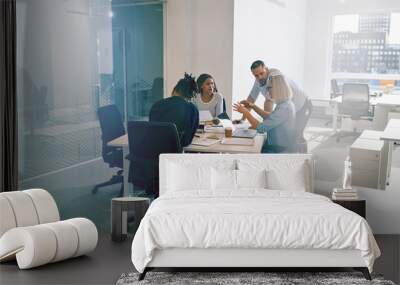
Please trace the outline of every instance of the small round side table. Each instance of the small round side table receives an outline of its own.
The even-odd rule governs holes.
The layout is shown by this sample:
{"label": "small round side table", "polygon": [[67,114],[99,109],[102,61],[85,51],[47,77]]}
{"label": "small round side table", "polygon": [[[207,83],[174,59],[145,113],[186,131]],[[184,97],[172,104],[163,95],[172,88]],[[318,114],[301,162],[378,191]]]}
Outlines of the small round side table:
{"label": "small round side table", "polygon": [[128,212],[133,212],[135,220],[134,232],[136,232],[141,220],[144,216],[150,204],[150,199],[141,197],[120,197],[116,198],[113,198],[111,202],[111,235],[113,241],[124,241],[127,237],[127,227],[128,221],[127,222]]}

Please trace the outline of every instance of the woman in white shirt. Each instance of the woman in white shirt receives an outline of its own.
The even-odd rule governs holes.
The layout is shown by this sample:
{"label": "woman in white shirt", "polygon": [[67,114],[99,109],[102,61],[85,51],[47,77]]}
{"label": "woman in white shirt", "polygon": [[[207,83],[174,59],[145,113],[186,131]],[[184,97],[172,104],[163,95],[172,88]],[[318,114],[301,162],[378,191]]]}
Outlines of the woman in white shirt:
{"label": "woman in white shirt", "polygon": [[214,79],[211,75],[207,74],[201,74],[197,80],[197,85],[200,93],[193,99],[193,103],[197,106],[198,110],[206,110],[210,111],[211,115],[215,118],[222,114],[224,112],[223,107],[223,99],[222,95],[218,91]]}

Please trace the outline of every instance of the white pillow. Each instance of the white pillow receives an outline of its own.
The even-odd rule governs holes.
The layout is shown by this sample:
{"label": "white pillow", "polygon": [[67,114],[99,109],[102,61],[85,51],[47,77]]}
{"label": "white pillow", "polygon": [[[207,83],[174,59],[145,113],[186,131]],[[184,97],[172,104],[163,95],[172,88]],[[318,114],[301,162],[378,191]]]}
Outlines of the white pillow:
{"label": "white pillow", "polygon": [[267,188],[267,178],[265,170],[238,170],[220,169],[212,168],[212,187],[214,191],[229,190],[234,191],[243,188]]}
{"label": "white pillow", "polygon": [[228,169],[222,169],[212,167],[212,189],[216,191],[221,190],[228,190],[232,191],[237,189],[237,187],[236,170]]}
{"label": "white pillow", "polygon": [[308,168],[304,162],[302,163],[298,163],[290,166],[290,169],[282,165],[273,169],[268,169],[267,174],[268,188],[274,190],[304,191],[303,192],[307,191],[308,187],[308,181],[307,177],[308,173]]}
{"label": "white pillow", "polygon": [[166,178],[166,183],[165,188],[167,192],[174,191],[190,191],[195,190],[204,193],[208,191],[213,191],[212,176],[212,169],[219,169],[232,170],[236,168],[236,159],[223,159],[222,156],[218,159],[207,159],[208,155],[204,155],[196,155],[195,159],[191,159],[189,155],[169,161],[165,164]]}
{"label": "white pillow", "polygon": [[211,181],[211,172],[212,168],[209,166],[205,166],[203,167],[199,166],[187,165],[181,164],[169,163],[168,167],[169,167],[168,171],[167,186],[168,191],[176,191],[199,190],[210,190],[212,186]]}
{"label": "white pillow", "polygon": [[240,188],[267,188],[267,181],[266,170],[264,169],[262,170],[238,170],[236,171],[237,177],[237,187]]}
{"label": "white pillow", "polygon": [[310,171],[309,164],[309,160],[302,157],[298,157],[287,155],[289,157],[283,157],[286,155],[266,155],[265,157],[253,158],[241,158],[237,160],[238,170],[254,170],[266,169],[267,173],[267,189],[279,190],[298,191],[309,191],[311,183],[309,180]]}

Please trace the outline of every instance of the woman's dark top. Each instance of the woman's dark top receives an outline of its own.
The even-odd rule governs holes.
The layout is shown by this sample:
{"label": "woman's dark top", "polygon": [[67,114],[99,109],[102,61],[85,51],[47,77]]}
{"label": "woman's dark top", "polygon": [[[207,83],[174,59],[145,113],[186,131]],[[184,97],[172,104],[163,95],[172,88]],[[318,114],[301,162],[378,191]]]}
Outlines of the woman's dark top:
{"label": "woman's dark top", "polygon": [[175,124],[177,128],[180,139],[181,145],[182,147],[189,145],[192,141],[194,135],[199,125],[199,114],[198,110],[194,104],[185,100],[185,99],[179,96],[173,96],[168,98],[160,100],[153,105],[150,111],[150,121],[165,122],[170,122]]}

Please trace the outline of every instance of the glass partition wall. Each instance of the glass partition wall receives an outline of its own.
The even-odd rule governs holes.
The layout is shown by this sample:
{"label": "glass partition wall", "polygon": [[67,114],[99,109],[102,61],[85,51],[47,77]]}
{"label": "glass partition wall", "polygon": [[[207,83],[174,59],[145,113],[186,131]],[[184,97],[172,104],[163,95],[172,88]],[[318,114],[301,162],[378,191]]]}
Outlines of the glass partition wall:
{"label": "glass partition wall", "polygon": [[102,149],[101,132],[97,116],[97,108],[114,103],[118,107],[125,125],[128,120],[146,120],[152,104],[163,97],[163,5],[162,1],[110,0],[17,0],[17,76],[19,143],[19,177],[21,189],[34,188],[45,188],[52,194],[58,205],[62,218],[82,216],[92,219],[101,230],[108,230],[110,217],[110,199],[119,195],[120,184],[100,188],[96,194],[92,194],[93,185],[109,180],[118,169],[109,167],[102,159]]}

